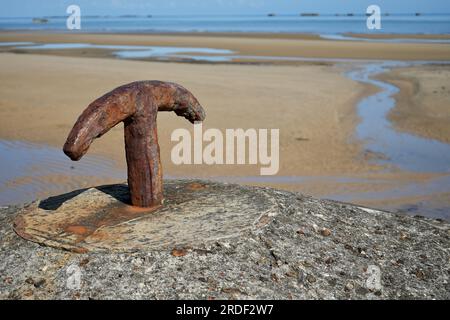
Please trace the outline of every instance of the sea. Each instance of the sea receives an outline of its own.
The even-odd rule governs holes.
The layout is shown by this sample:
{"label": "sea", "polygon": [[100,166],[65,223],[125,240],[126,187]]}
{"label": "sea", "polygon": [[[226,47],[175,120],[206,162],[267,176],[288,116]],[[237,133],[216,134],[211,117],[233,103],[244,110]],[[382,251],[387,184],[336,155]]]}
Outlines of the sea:
{"label": "sea", "polygon": [[[81,16],[81,29],[76,31],[83,32],[141,33],[180,32],[251,32],[274,33],[306,33],[328,35],[350,33],[358,33],[369,34],[373,33],[390,34],[450,34],[450,13],[428,14],[415,13],[405,14],[385,14],[381,16],[381,29],[368,29],[366,22],[367,18],[366,13],[349,13],[347,14],[336,14],[303,16],[299,14],[293,15],[193,15],[138,15],[116,16]],[[0,18],[0,30],[27,30],[60,31],[67,30],[66,21],[68,16],[33,17]]]}

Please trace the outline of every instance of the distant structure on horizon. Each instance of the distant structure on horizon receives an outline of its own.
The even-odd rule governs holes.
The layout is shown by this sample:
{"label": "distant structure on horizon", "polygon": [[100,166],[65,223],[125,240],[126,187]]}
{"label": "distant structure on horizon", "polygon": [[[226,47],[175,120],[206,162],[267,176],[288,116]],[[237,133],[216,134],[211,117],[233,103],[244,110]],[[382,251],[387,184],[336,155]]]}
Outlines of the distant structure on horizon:
{"label": "distant structure on horizon", "polygon": [[312,17],[319,16],[319,13],[300,13],[300,16],[307,17]]}
{"label": "distant structure on horizon", "polygon": [[45,18],[33,18],[32,21],[33,23],[38,24],[43,24],[48,23],[49,20]]}
{"label": "distant structure on horizon", "polygon": [[269,17],[273,17],[277,15],[274,13],[268,13],[267,16]]}

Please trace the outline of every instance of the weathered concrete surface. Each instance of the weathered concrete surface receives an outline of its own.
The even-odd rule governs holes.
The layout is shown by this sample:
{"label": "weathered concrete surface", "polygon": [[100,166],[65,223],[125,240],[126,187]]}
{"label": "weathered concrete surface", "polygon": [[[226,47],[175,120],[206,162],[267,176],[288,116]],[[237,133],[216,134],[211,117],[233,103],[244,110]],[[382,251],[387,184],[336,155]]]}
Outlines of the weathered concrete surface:
{"label": "weathered concrete surface", "polygon": [[235,237],[247,230],[255,229],[270,221],[269,216],[278,211],[276,201],[270,193],[252,189],[237,189],[232,185],[207,184],[195,182],[182,183],[174,181],[167,181],[164,187],[165,194],[164,205],[158,208],[140,208],[126,204],[131,202],[129,188],[124,184],[103,186],[73,192],[34,203],[18,213],[14,223],[14,231],[24,238],[38,243],[81,253],[85,252],[114,251],[128,252],[154,249],[158,250],[200,245],[208,242]]}
{"label": "weathered concrete surface", "polygon": [[[0,208],[0,299],[46,299],[50,298],[67,299],[217,299],[222,298],[327,299],[450,298],[450,227],[447,222],[396,215],[384,212],[365,210],[351,205],[315,199],[294,193],[264,188],[245,187],[199,181],[178,181],[169,183],[182,187],[193,183],[207,185],[212,197],[227,193],[227,198],[250,194],[255,195],[253,200],[258,206],[258,199],[272,199],[274,203],[262,223],[256,223],[248,228],[241,228],[236,235],[215,240],[213,233],[206,242],[199,238],[185,246],[141,248],[135,252],[100,252],[75,253],[40,245],[20,238],[13,232],[12,225],[19,207]],[[226,209],[226,203],[218,202],[217,212],[209,214],[212,219]],[[239,217],[245,218],[241,211]]]}

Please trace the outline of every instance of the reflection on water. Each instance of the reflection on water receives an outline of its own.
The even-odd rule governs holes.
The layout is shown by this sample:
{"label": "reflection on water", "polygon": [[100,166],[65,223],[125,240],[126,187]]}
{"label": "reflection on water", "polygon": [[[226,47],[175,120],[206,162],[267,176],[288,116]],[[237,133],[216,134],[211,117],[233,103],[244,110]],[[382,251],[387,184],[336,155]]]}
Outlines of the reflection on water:
{"label": "reflection on water", "polygon": [[[74,162],[67,158],[60,149],[48,146],[19,141],[10,141],[0,140],[0,205],[18,204],[67,192],[86,187],[112,183],[122,182],[126,180],[126,171],[115,166],[113,161],[102,157],[87,155],[80,161]],[[380,179],[339,176],[269,176],[209,177],[208,179],[218,181],[245,184],[283,185],[290,186],[296,186],[297,191],[307,184],[333,185],[337,193],[323,195],[322,197],[340,201],[362,203],[368,200],[374,200],[379,208],[405,211],[409,213],[450,220],[450,201],[439,203],[433,201],[396,205],[383,205],[383,201],[388,201],[406,197],[425,196],[432,196],[446,191],[450,193],[450,174],[429,181],[425,183],[407,183],[394,189],[389,185],[392,181]],[[344,191],[349,184],[359,184],[371,187],[378,185],[387,186],[381,191],[348,192]],[[177,178],[195,178],[191,176],[177,177],[165,175],[164,179]]]}
{"label": "reflection on water", "polygon": [[127,176],[115,168],[113,161],[105,158],[88,155],[78,162],[73,162],[59,149],[47,146],[25,142],[0,140],[0,205],[16,204],[31,201],[35,199],[65,192],[85,186],[100,183],[107,183],[113,181],[124,181]]}
{"label": "reflection on water", "polygon": [[[446,34],[450,32],[449,24],[450,18],[449,13],[431,14],[421,13],[418,17],[415,13],[383,15],[382,28],[378,30],[371,30],[367,29],[364,3],[368,1],[358,1],[362,5],[353,15],[329,13],[321,13],[316,16],[302,16],[297,13],[269,16],[265,14],[225,14],[221,12],[217,14],[175,14],[161,15],[155,14],[149,17],[145,14],[129,16],[97,15],[83,15],[81,33],[122,33],[201,32],[238,32],[289,33],[334,34],[350,33],[417,34]],[[54,32],[67,31],[66,22],[67,17],[61,16],[59,17],[48,17],[47,23],[39,24],[33,23],[32,19],[28,17],[0,18],[0,29],[7,30],[40,30]],[[333,1],[342,5],[339,12],[348,1]],[[249,1],[248,2],[257,5],[267,1]],[[405,1],[404,11],[411,11]],[[242,0],[237,0],[233,3],[245,2]],[[320,1],[308,1],[312,3],[320,3]],[[289,1],[278,1],[278,3],[285,3]],[[425,7],[426,1],[421,1]],[[441,0],[442,4],[447,0]]]}
{"label": "reflection on water", "polygon": [[25,46],[35,44],[32,42],[0,42],[0,46]]}
{"label": "reflection on water", "polygon": [[[419,137],[411,134],[397,131],[393,129],[391,124],[387,118],[388,113],[395,105],[395,100],[392,96],[400,90],[396,87],[388,83],[372,79],[373,76],[386,71],[390,68],[409,65],[405,63],[395,62],[384,62],[382,63],[370,64],[366,65],[361,69],[348,73],[349,77],[354,80],[374,85],[382,90],[378,93],[362,99],[358,104],[358,111],[361,121],[357,127],[356,132],[357,138],[364,141],[368,149],[373,152],[385,154],[386,158],[376,160],[376,162],[384,164],[393,165],[404,170],[418,172],[450,173],[450,145],[436,140]],[[446,188],[450,190],[450,183]]]}
{"label": "reflection on water", "polygon": [[[274,62],[278,61],[287,62],[324,62],[337,63],[342,62],[353,63],[357,62],[374,63],[380,63],[380,60],[340,58],[324,58],[293,56],[283,56],[241,55],[231,50],[225,49],[197,47],[152,46],[124,45],[101,45],[85,43],[44,43],[44,44],[29,42],[0,42],[0,47],[11,47],[15,49],[28,50],[53,50],[88,49],[101,49],[111,51],[112,56],[122,59],[148,59],[162,61],[187,61],[210,62],[214,63],[221,62],[231,62],[241,60],[263,62]],[[367,75],[374,72],[367,70],[360,70],[353,73],[361,72]],[[392,65],[400,66],[400,62],[385,62]],[[416,61],[413,63],[422,64],[427,63],[427,61]],[[434,61],[434,63],[448,63],[448,61]]]}
{"label": "reflection on water", "polygon": [[[376,86],[382,91],[364,98],[358,103],[358,113],[361,120],[356,130],[356,138],[365,142],[367,150],[386,156],[372,161],[398,168],[406,171],[440,173],[440,177],[425,183],[407,183],[395,189],[387,188],[380,191],[355,192],[351,193],[338,190],[337,193],[325,195],[326,198],[348,202],[372,200],[386,201],[410,197],[427,197],[432,200],[421,201],[410,205],[392,205],[384,207],[392,210],[405,209],[416,214],[450,219],[450,200],[441,198],[450,193],[450,145],[435,140],[423,138],[410,134],[395,131],[387,119],[387,114],[395,105],[394,94],[398,92],[398,88],[390,84],[370,78],[375,75],[386,71],[390,68],[409,65],[411,63],[387,62],[372,62],[347,74],[351,79]],[[109,159],[89,155],[79,162],[72,162],[59,149],[25,142],[0,140],[0,205],[17,204],[48,196],[62,193],[83,187],[126,180],[125,170],[118,170]],[[35,45],[31,43],[0,43],[0,46],[17,46],[21,48],[46,49],[89,48],[93,47],[114,50],[115,55],[122,58],[153,57],[165,59],[174,57],[215,62],[239,58],[251,58],[265,60],[275,59],[279,60],[288,59],[294,61],[315,61],[319,59],[296,57],[255,57],[232,55],[230,50],[202,48],[156,47],[142,46],[117,46],[78,44],[49,44]],[[253,184],[269,183],[298,185],[300,190],[302,184],[315,183],[337,185],[341,184],[345,190],[345,184],[360,183],[372,186],[389,182],[382,179],[363,179],[351,177],[286,177],[277,176],[273,177],[216,177],[215,180]],[[344,59],[327,59],[334,62],[349,61]],[[205,56],[197,54],[210,54]]]}
{"label": "reflection on water", "polygon": [[373,38],[355,37],[338,34],[323,34],[319,36],[324,39],[331,40],[359,41],[368,42],[394,43],[450,43],[450,39],[446,39],[414,38],[400,38],[402,37],[394,38],[384,38],[386,39],[380,38],[381,39]]}
{"label": "reflection on water", "polygon": [[216,62],[223,61],[228,61],[232,59],[226,56],[233,53],[233,51],[225,49],[219,49],[195,47],[151,46],[123,45],[101,45],[85,43],[53,43],[39,44],[20,42],[2,42],[0,46],[12,46],[17,49],[36,50],[56,50],[79,49],[101,49],[113,51],[113,55],[119,58],[129,59],[150,58],[168,59],[173,58],[197,60]]}

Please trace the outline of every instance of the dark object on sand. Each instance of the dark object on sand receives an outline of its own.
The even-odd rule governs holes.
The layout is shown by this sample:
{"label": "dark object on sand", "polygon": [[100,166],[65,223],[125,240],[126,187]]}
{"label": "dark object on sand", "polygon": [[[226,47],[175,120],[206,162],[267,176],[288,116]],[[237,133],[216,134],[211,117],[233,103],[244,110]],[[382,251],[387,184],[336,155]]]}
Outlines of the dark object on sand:
{"label": "dark object on sand", "polygon": [[33,18],[32,21],[33,23],[38,24],[43,24],[48,23],[49,20],[45,18]]}
{"label": "dark object on sand", "polygon": [[75,161],[79,160],[87,151],[93,140],[100,137],[120,122],[124,121],[126,155],[128,171],[128,183],[130,190],[132,205],[142,207],[156,207],[161,205],[163,199],[162,184],[162,172],[157,134],[157,111],[174,111],[178,116],[182,116],[191,122],[203,121],[205,117],[205,112],[195,97],[186,89],[178,84],[158,81],[140,81],[121,86],[104,95],[93,102],[86,108],[78,119],[70,133],[63,148],[65,154]]}

